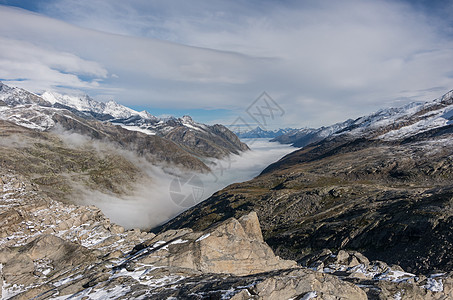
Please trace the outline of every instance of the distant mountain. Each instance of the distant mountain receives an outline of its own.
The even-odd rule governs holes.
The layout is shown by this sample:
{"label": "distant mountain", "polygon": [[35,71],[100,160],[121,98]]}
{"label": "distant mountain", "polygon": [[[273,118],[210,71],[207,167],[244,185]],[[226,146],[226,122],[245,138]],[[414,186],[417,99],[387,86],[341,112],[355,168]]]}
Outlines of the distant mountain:
{"label": "distant mountain", "polygon": [[[316,143],[328,137],[342,135],[342,134],[355,135],[367,134],[368,135],[389,132],[388,134],[380,136],[380,138],[388,140],[400,138],[406,135],[409,136],[417,132],[422,132],[439,126],[443,126],[453,118],[453,113],[450,115],[437,110],[451,95],[451,91],[442,97],[430,102],[414,102],[399,108],[392,108],[382,109],[372,114],[358,118],[355,120],[350,119],[330,126],[315,129],[311,128],[305,128],[291,131],[277,137],[272,140],[285,144],[291,144],[296,147],[303,147],[313,143]],[[430,112],[429,116],[424,115],[425,112]],[[393,129],[402,127],[399,131]],[[408,122],[412,126],[406,126]],[[414,117],[414,115],[424,117]]]}
{"label": "distant mountain", "polygon": [[292,259],[316,268],[320,256],[329,257],[329,251],[359,251],[371,259],[399,265],[409,272],[422,272],[426,274],[452,271],[453,267],[453,212],[452,207],[453,185],[453,90],[438,99],[423,103],[414,103],[398,108],[383,109],[375,113],[353,120],[348,120],[333,127],[328,127],[316,133],[317,137],[326,134],[325,138],[307,145],[267,167],[259,176],[247,182],[232,185],[218,192],[205,201],[186,211],[155,231],[189,227],[196,230],[201,230],[213,222],[241,216],[250,211],[256,211],[260,219],[264,239],[281,258]]}
{"label": "distant mountain", "polygon": [[96,101],[87,95],[77,96],[62,95],[54,92],[44,92],[41,97],[53,105],[58,104],[72,108],[82,112],[88,113],[98,118],[102,116],[106,116],[103,119],[110,117],[110,119],[126,119],[135,116],[139,116],[145,119],[151,119],[156,120],[158,119],[145,111],[139,112],[119,104],[112,100],[105,103],[103,102]]}
{"label": "distant mountain", "polygon": [[[199,157],[222,158],[230,154],[236,154],[249,149],[246,144],[242,143],[232,132],[222,125],[206,125],[194,122],[188,115],[181,118],[173,118],[160,119],[144,111],[138,112],[115,102],[111,101],[105,103],[97,101],[87,96],[71,96],[54,93],[46,92],[39,96],[22,89],[10,87],[0,82],[0,100],[6,105],[0,111],[0,117],[26,127],[43,131],[49,130],[55,126],[57,120],[54,116],[58,115],[60,120],[62,115],[68,115],[72,114],[86,121],[98,121],[118,125],[127,130],[144,133],[148,135],[155,135],[175,143],[183,150],[192,155]],[[69,122],[64,122],[68,126]]]}
{"label": "distant mountain", "polygon": [[303,147],[309,144],[317,142],[349,126],[352,122],[354,121],[350,119],[343,122],[334,124],[330,126],[317,128],[308,128],[296,129],[275,137],[272,141],[277,142],[284,144],[291,144],[295,147]]}
{"label": "distant mountain", "polygon": [[221,125],[207,125],[195,122],[190,116],[184,116],[181,118],[172,117],[163,119],[158,118],[145,111],[138,112],[113,101],[109,101],[105,103],[96,101],[88,96],[72,96],[62,95],[55,93],[46,92],[41,96],[54,106],[68,108],[82,112],[100,121],[107,121],[113,124],[118,125],[128,130],[142,132],[149,135],[157,135],[172,141],[178,144],[186,151],[195,155],[206,157],[222,158],[230,154],[238,154],[243,151],[250,149],[225,127]]}
{"label": "distant mountain", "polygon": [[261,127],[257,126],[256,128],[249,131],[243,132],[235,132],[236,135],[240,138],[248,139],[249,138],[275,138],[282,135],[289,133],[295,130],[296,129],[290,128],[281,129],[273,130],[263,130]]}

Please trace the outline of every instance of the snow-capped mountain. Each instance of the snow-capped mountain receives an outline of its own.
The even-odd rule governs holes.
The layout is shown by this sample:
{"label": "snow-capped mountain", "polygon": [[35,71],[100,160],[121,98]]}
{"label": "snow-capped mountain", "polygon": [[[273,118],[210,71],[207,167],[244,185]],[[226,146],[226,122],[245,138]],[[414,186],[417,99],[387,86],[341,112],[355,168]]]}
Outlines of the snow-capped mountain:
{"label": "snow-capped mountain", "polygon": [[330,126],[317,128],[308,128],[296,129],[288,132],[279,136],[275,137],[272,141],[276,141],[285,144],[291,144],[296,147],[303,147],[307,145],[312,143],[317,142],[349,126],[354,121],[350,119],[344,122],[334,124]]}
{"label": "snow-capped mountain", "polygon": [[273,140],[282,143],[290,143],[297,147],[303,147],[312,143],[318,142],[327,137],[333,137],[341,135],[354,137],[361,136],[371,139],[378,139],[388,141],[409,137],[418,134],[434,129],[443,127],[451,124],[453,119],[453,91],[450,91],[441,97],[432,101],[424,102],[414,102],[398,108],[392,108],[382,109],[372,114],[358,118],[355,120],[349,120],[329,126],[316,129],[306,128],[293,131],[278,137]]}
{"label": "snow-capped mountain", "polygon": [[[0,119],[7,120],[22,126],[42,131],[50,130],[64,118],[65,129],[70,130],[75,126],[79,128],[81,123],[98,121],[104,123],[118,125],[127,130],[158,136],[176,144],[188,153],[201,157],[207,157],[222,158],[232,153],[236,154],[249,149],[246,144],[242,143],[232,132],[222,125],[207,125],[195,122],[189,115],[179,118],[172,117],[163,119],[159,119],[145,111],[139,112],[112,101],[106,103],[97,101],[86,95],[82,96],[71,96],[48,92],[40,96],[20,88],[10,87],[0,83]],[[99,127],[84,124],[84,133],[91,127]],[[71,125],[66,119],[78,120]]]}
{"label": "snow-capped mountain", "polygon": [[57,103],[66,106],[70,107],[82,112],[94,113],[104,115],[109,115],[113,118],[118,119],[125,119],[129,118],[133,116],[139,116],[145,119],[158,119],[145,111],[138,112],[115,102],[116,101],[111,100],[107,102],[100,102],[95,100],[91,98],[87,95],[77,96],[72,96],[59,94],[54,92],[50,92],[46,91],[40,96],[45,100],[53,105]]}
{"label": "snow-capped mountain", "polygon": [[453,118],[453,90],[432,101],[411,103],[399,108],[395,108],[383,109],[371,115],[359,118],[349,126],[343,130],[335,134],[345,134],[355,136],[364,135],[370,138],[388,141],[400,139],[424,133],[430,130],[436,129],[450,125]]}
{"label": "snow-capped mountain", "polygon": [[286,134],[295,130],[296,129],[290,128],[279,129],[273,130],[265,130],[258,126],[256,128],[249,131],[243,132],[235,132],[236,135],[240,138],[275,138],[282,135]]}
{"label": "snow-capped mountain", "polygon": [[38,105],[50,107],[52,104],[37,95],[20,88],[12,87],[6,85],[0,82],[0,104],[2,103],[11,106],[31,104],[36,104]]}

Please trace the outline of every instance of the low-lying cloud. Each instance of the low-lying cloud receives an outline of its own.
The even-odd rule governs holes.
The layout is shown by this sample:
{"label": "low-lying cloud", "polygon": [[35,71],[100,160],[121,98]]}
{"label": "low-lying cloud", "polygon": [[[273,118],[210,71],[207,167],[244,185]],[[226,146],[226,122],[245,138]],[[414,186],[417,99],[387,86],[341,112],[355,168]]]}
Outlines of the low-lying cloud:
{"label": "low-lying cloud", "polygon": [[232,155],[227,159],[211,161],[212,173],[207,174],[193,173],[184,173],[178,169],[167,166],[157,166],[136,155],[132,152],[116,148],[112,145],[90,139],[77,133],[57,131],[64,142],[71,147],[84,147],[88,145],[98,151],[100,155],[113,151],[123,156],[143,172],[140,180],[134,182],[126,194],[121,195],[90,189],[78,181],[71,183],[74,190],[73,201],[80,205],[94,205],[100,208],[106,216],[110,218],[113,222],[119,224],[128,229],[133,228],[149,229],[165,222],[192,206],[207,198],[214,193],[232,183],[248,180],[256,176],[269,164],[277,160],[286,154],[297,149],[290,146],[267,142],[263,140],[248,140],[252,150],[245,152],[240,155]]}

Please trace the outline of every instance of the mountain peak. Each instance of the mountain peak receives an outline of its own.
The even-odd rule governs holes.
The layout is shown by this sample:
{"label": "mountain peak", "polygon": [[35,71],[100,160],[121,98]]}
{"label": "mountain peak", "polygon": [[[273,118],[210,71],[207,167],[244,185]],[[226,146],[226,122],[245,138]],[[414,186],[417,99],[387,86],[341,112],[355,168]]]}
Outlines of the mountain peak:
{"label": "mountain peak", "polygon": [[187,123],[193,124],[194,122],[192,118],[188,115],[184,115],[181,119],[182,122]]}
{"label": "mountain peak", "polygon": [[138,112],[125,106],[118,103],[112,100],[105,102],[96,101],[87,95],[78,95],[74,96],[64,95],[53,92],[46,91],[42,95],[43,98],[53,104],[58,103],[62,104],[69,107],[76,109],[83,112],[90,112],[94,113],[99,114],[109,115],[116,119],[125,119],[129,118],[133,116],[139,116],[145,119],[154,119],[156,118],[147,112]]}

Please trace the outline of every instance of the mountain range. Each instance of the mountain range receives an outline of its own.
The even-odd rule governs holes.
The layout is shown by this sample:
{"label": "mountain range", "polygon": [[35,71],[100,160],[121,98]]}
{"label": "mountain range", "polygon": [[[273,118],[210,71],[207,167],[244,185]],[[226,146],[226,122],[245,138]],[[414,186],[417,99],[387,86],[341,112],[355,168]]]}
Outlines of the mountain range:
{"label": "mountain range", "polygon": [[71,202],[75,193],[82,193],[88,189],[118,195],[129,195],[139,182],[145,185],[162,175],[150,174],[147,169],[156,167],[164,169],[166,173],[176,176],[181,173],[193,172],[206,173],[210,171],[216,158],[222,158],[248,150],[247,145],[243,143],[230,131],[222,125],[206,125],[194,122],[190,117],[161,119],[155,117],[146,112],[138,112],[111,101],[106,103],[98,102],[87,96],[75,97],[52,94],[47,92],[40,96],[19,88],[14,88],[0,83],[0,120],[3,138],[1,152],[2,166],[26,176],[43,189],[49,196]]}
{"label": "mountain range", "polygon": [[[230,154],[236,154],[249,149],[245,144],[240,142],[238,138],[222,125],[206,125],[194,122],[188,115],[178,119],[173,117],[162,119],[153,116],[146,111],[138,112],[112,101],[104,103],[96,101],[86,95],[82,96],[71,96],[54,93],[46,92],[39,96],[19,88],[12,88],[0,82],[0,100],[4,105],[1,114],[2,119],[8,120],[25,127],[47,131],[53,128],[59,120],[71,118],[79,123],[98,121],[115,125],[120,125],[123,129],[144,133],[148,136],[155,135],[175,143],[186,152],[199,157],[222,158]],[[72,122],[65,122],[59,125],[68,125]],[[76,130],[68,126],[66,130]]]}
{"label": "mountain range", "polygon": [[318,128],[309,128],[295,129],[274,137],[271,141],[274,142],[278,142],[284,144],[290,144],[295,147],[303,147],[312,143],[318,142],[322,140],[351,125],[354,121],[350,119],[343,122],[337,123],[330,126],[325,126]]}
{"label": "mountain range", "polygon": [[[292,133],[301,148],[266,167],[260,175],[250,181],[232,184],[174,218],[162,208],[173,206],[168,201],[152,205],[146,221],[157,224],[169,221],[150,230],[124,228],[108,219],[98,207],[81,205],[76,200],[85,196],[114,205],[115,196],[121,199],[121,208],[125,215],[129,203],[140,205],[152,203],[158,195],[160,177],[190,171],[198,174],[209,171],[213,159],[248,150],[231,131],[221,125],[210,126],[194,122],[190,117],[159,119],[145,112],[137,112],[113,102],[97,102],[87,96],[72,97],[46,93],[41,96],[0,83],[0,298],[5,299],[382,299],[453,299],[453,157],[453,91],[434,101],[410,104],[400,108],[385,109],[367,116],[326,127]],[[143,202],[137,201],[137,193],[143,193]]]}
{"label": "mountain range", "polygon": [[243,139],[260,138],[275,138],[289,133],[295,131],[295,129],[291,128],[278,129],[274,130],[265,130],[258,126],[257,127],[251,130],[247,131],[240,131],[234,132],[238,137]]}
{"label": "mountain range", "polygon": [[326,249],[335,250],[360,251],[371,259],[399,265],[411,272],[451,271],[453,267],[453,212],[452,208],[453,150],[453,91],[438,99],[423,103],[413,103],[400,108],[384,109],[367,116],[334,125],[336,131],[320,141],[316,141],[286,156],[268,167],[256,178],[247,182],[232,185],[218,192],[208,199],[183,213],[155,231],[189,227],[195,230],[202,230],[211,224],[232,217],[239,217],[251,211],[256,211],[260,219],[265,241],[283,258],[296,260],[303,264]]}

